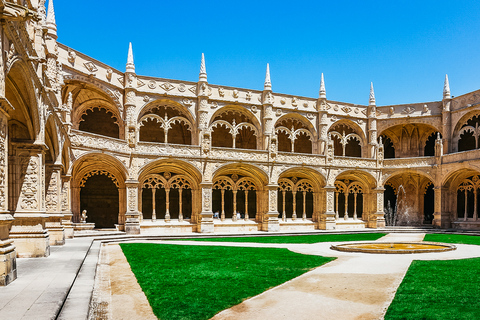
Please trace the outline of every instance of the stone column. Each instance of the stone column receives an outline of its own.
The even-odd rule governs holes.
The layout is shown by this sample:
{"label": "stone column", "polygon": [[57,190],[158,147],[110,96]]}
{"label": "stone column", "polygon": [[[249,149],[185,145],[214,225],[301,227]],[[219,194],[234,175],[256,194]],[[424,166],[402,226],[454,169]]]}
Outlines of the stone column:
{"label": "stone column", "polygon": [[139,192],[138,185],[139,185],[138,181],[133,181],[128,180],[125,184],[126,184],[127,196],[127,210],[125,216],[126,219],[125,224],[125,232],[128,234],[141,234],[140,223],[140,214],[138,211],[138,198]]}
{"label": "stone column", "polygon": [[27,143],[11,143],[14,149],[11,157],[12,169],[11,175],[13,187],[10,189],[14,191],[12,195],[13,202],[10,207],[15,211],[15,220],[11,230],[10,236],[14,241],[17,251],[17,257],[47,257],[50,253],[49,234],[45,227],[45,223],[48,217],[45,211],[45,180],[44,145],[31,144]]}
{"label": "stone column", "polygon": [[[448,189],[440,187],[434,187],[434,215],[433,226],[437,228],[451,228],[450,213],[448,210],[448,206],[449,202],[447,197]],[[456,205],[454,209],[456,211]],[[456,198],[456,192],[455,195]]]}
{"label": "stone column", "polygon": [[327,186],[323,189],[325,189],[326,195],[326,212],[320,216],[318,228],[320,229],[327,230],[332,230],[336,228],[335,213],[334,209],[335,197],[335,190],[336,190],[334,186]]}
{"label": "stone column", "polygon": [[47,181],[45,203],[46,201],[46,212],[48,215],[45,226],[49,233],[50,237],[50,245],[65,245],[65,233],[64,226],[61,224],[64,217],[61,211],[61,186],[62,182],[61,177],[61,172],[62,166],[58,164],[48,164],[45,169],[46,173],[46,183]]}
{"label": "stone column", "polygon": [[212,183],[208,182],[200,183],[202,202],[201,200],[202,205],[202,209],[199,229],[201,233],[213,233],[214,231],[213,215],[212,208]]}
{"label": "stone column", "polygon": [[268,202],[268,211],[265,216],[262,222],[264,231],[272,232],[276,232],[280,231],[280,226],[278,218],[279,213],[277,206],[278,184],[269,184],[266,188],[266,199]]}
{"label": "stone column", "polygon": [[62,225],[64,226],[65,234],[65,238],[74,238],[74,231],[72,221],[73,213],[72,215],[71,200],[71,192],[70,188],[71,184],[71,175],[62,175],[61,178],[62,182],[61,189],[61,211],[63,215]]}
{"label": "stone column", "polygon": [[376,198],[372,198],[372,201],[375,201],[376,205],[376,212],[368,216],[367,227],[370,228],[384,228],[385,226],[384,200],[384,194],[385,188],[383,187],[379,187],[373,190],[373,197],[377,197]]}
{"label": "stone column", "polygon": [[[0,108],[0,193],[0,286],[4,286],[15,280],[17,277],[16,264],[16,254],[15,247],[9,233],[14,219],[8,209],[8,166],[7,162],[8,152],[8,131],[6,114]],[[4,78],[0,77],[0,93],[0,97],[4,97],[4,89],[1,88],[4,84]],[[0,50],[0,74],[1,75],[3,71],[3,64],[1,64],[3,60],[3,50]],[[0,40],[0,49],[2,44]]]}

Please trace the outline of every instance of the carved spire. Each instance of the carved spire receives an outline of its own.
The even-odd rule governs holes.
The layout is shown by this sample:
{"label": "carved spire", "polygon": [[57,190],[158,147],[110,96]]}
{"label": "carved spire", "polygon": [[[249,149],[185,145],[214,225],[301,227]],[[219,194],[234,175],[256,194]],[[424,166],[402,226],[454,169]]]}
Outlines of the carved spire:
{"label": "carved spire", "polygon": [[266,73],[264,86],[264,90],[272,90],[272,86],[270,77],[270,73],[269,64],[267,63]]}
{"label": "carved spire", "polygon": [[376,103],[374,91],[373,84],[373,82],[371,82],[370,92],[369,101],[369,105],[375,105]]}
{"label": "carved spire", "polygon": [[449,84],[448,76],[446,73],[445,78],[443,93],[443,99],[451,99],[450,89]]}
{"label": "carved spire", "polygon": [[56,35],[57,28],[56,24],[55,15],[54,9],[53,0],[49,0],[48,7],[46,22],[46,25],[49,31],[51,31],[52,34]]}
{"label": "carved spire", "polygon": [[321,75],[321,80],[319,94],[319,99],[326,99],[326,92],[325,88],[324,77],[323,72]]}
{"label": "carved spire", "polygon": [[202,53],[201,62],[199,77],[199,81],[207,82],[207,76],[205,60],[204,53]]}
{"label": "carved spire", "polygon": [[129,45],[127,61],[126,68],[126,72],[130,72],[135,73],[135,67],[133,55],[132,44],[130,41]]}

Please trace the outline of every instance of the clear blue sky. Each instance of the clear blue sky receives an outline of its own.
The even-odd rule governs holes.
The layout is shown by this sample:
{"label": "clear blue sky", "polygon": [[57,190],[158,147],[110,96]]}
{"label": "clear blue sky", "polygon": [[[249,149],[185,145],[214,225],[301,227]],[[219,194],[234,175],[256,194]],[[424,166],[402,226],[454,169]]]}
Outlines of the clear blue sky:
{"label": "clear blue sky", "polygon": [[448,72],[452,94],[456,96],[480,89],[480,1],[442,0],[430,1],[359,1],[336,0],[332,1],[183,1],[55,0],[55,7],[59,41],[124,72],[127,55],[128,43],[132,41],[137,74],[197,82],[201,53],[205,53],[209,83],[262,90],[266,64],[270,63],[273,91],[316,98],[318,94],[320,74],[324,73],[328,99],[359,104],[367,104],[370,82],[374,83],[377,105],[387,105],[441,100],[444,77]]}

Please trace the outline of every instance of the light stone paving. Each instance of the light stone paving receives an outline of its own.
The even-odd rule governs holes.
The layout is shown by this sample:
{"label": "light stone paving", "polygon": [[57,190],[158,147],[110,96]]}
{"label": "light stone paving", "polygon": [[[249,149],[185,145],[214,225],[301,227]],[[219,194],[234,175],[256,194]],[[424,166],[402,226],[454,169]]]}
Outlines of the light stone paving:
{"label": "light stone paving", "polygon": [[[148,241],[152,242],[182,245],[286,248],[297,253],[334,257],[338,258],[334,261],[318,268],[241,303],[216,315],[213,319],[243,319],[247,320],[286,319],[381,319],[392,300],[399,285],[413,260],[439,260],[460,259],[480,257],[480,246],[458,244],[455,251],[435,253],[413,254],[373,254],[342,252],[330,250],[331,243],[299,244],[277,244],[212,242],[202,241]],[[420,233],[391,233],[376,241],[380,242],[401,241],[409,241],[414,242],[423,240],[424,234]]]}
{"label": "light stone paving", "polygon": [[[18,279],[11,283],[9,286],[0,288],[0,319],[14,320],[19,319],[25,320],[30,319],[34,320],[55,319],[73,283],[76,279],[79,269],[82,265],[92,242],[92,238],[78,238],[76,239],[67,239],[65,246],[55,246],[51,247],[51,255],[46,258],[27,258],[17,259],[18,275]],[[87,301],[77,301],[77,306],[81,308],[88,308],[89,296]],[[94,288],[92,284],[90,291]]]}

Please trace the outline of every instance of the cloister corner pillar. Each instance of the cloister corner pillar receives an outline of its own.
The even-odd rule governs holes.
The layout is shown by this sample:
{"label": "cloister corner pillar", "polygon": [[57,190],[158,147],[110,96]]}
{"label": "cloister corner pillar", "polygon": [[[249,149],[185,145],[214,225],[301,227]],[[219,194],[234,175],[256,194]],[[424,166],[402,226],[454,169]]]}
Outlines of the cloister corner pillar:
{"label": "cloister corner pillar", "polygon": [[331,230],[336,229],[335,210],[334,206],[335,200],[335,190],[336,190],[334,186],[325,186],[326,198],[326,212],[320,215],[318,228],[324,230]]}
{"label": "cloister corner pillar", "polygon": [[138,201],[139,191],[138,187],[139,185],[138,181],[125,181],[127,196],[127,209],[125,215],[125,230],[126,234],[140,234],[141,230],[140,229],[140,214],[138,210]]}
{"label": "cloister corner pillar", "polygon": [[451,228],[450,213],[451,212],[447,212],[446,208],[450,208],[446,205],[442,205],[447,201],[447,194],[448,190],[446,188],[438,187],[434,187],[434,219],[432,224],[436,228]]}
{"label": "cloister corner pillar", "polygon": [[202,209],[200,223],[199,231],[202,233],[213,233],[214,231],[213,215],[212,208],[212,183],[201,183],[200,186],[201,190],[202,204]]}
{"label": "cloister corner pillar", "polygon": [[61,208],[61,191],[62,181],[61,176],[62,164],[49,164],[45,166],[46,176],[46,183],[48,180],[48,184],[46,188],[46,197],[45,195],[46,211],[48,217],[45,224],[45,228],[48,230],[50,239],[50,245],[65,245],[65,230],[62,221],[64,218]]}
{"label": "cloister corner pillar", "polygon": [[278,208],[277,198],[278,194],[278,184],[271,184],[267,186],[267,190],[266,199],[268,202],[268,211],[264,216],[262,224],[263,224],[262,229],[268,232],[276,232],[280,231],[280,226],[278,216],[279,215]]}
{"label": "cloister corner pillar", "polygon": [[382,187],[380,187],[373,190],[373,195],[375,198],[371,200],[375,201],[376,207],[376,212],[375,212],[368,217],[367,226],[369,228],[383,228],[385,227],[385,223],[384,200],[384,193],[385,189]]}
{"label": "cloister corner pillar", "polygon": [[8,156],[8,140],[7,119],[4,112],[0,112],[0,286],[6,286],[17,278],[16,261],[16,254],[14,240],[10,238],[10,232],[14,219],[8,209],[8,166],[7,162]]}
{"label": "cloister corner pillar", "polygon": [[9,206],[15,211],[14,216],[15,219],[10,234],[10,238],[14,240],[18,257],[46,257],[50,255],[50,237],[45,225],[48,217],[45,207],[45,163],[44,159],[45,145],[41,144],[23,143],[12,143],[13,150],[11,158],[9,162],[11,166],[10,174],[13,193],[10,198],[12,202]]}
{"label": "cloister corner pillar", "polygon": [[61,178],[62,182],[61,189],[61,209],[63,216],[62,225],[64,226],[65,234],[66,239],[74,237],[74,233],[72,217],[73,217],[71,205],[71,175],[62,175]]}

